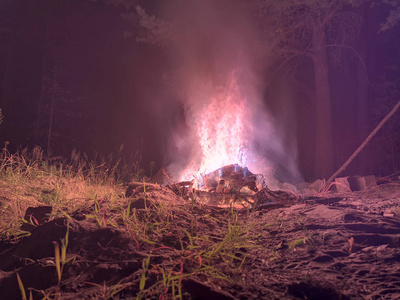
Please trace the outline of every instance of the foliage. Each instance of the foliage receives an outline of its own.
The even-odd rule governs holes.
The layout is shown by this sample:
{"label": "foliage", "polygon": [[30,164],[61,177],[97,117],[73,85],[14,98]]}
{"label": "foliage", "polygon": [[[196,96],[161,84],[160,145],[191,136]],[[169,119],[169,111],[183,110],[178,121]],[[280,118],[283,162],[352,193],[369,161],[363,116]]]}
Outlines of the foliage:
{"label": "foliage", "polygon": [[[7,141],[0,155],[0,178],[8,179],[29,180],[43,176],[76,177],[82,178],[89,183],[97,184],[108,183],[117,183],[128,182],[132,180],[140,181],[144,175],[144,171],[141,167],[141,153],[139,150],[131,157],[129,161],[125,160],[120,156],[123,149],[123,144],[116,153],[111,153],[106,157],[100,155],[96,153],[93,159],[90,159],[87,154],[73,150],[69,159],[60,157],[51,157],[45,156],[44,151],[38,146],[34,147],[30,152],[28,148],[19,148],[16,153],[12,154],[7,149],[8,143]],[[154,162],[150,166],[154,168]]]}
{"label": "foliage", "polygon": [[399,1],[387,0],[382,0],[384,1],[379,1],[378,4],[382,2],[390,7],[391,7],[391,9],[388,16],[386,17],[386,21],[381,24],[380,27],[379,31],[381,32],[386,31],[395,26],[400,22],[400,3]]}
{"label": "foliage", "polygon": [[172,33],[171,25],[165,21],[158,18],[152,15],[148,15],[145,11],[141,6],[136,6],[136,12],[139,18],[140,25],[144,30],[144,36],[137,37],[137,41],[142,42],[153,44],[159,46],[163,46],[173,38]]}
{"label": "foliage", "polygon": [[82,203],[93,202],[97,199],[106,197],[112,198],[121,193],[121,183],[133,180],[137,181],[143,179],[144,173],[140,166],[141,156],[140,151],[132,156],[132,160],[129,164],[122,159],[119,154],[110,155],[106,158],[98,155],[93,161],[85,154],[73,151],[69,159],[57,157],[46,157],[41,147],[36,147],[29,151],[27,148],[20,148],[16,153],[12,154],[7,149],[8,143],[6,143],[0,154],[0,196],[4,199],[0,207],[0,213],[2,217],[0,221],[0,233],[10,237],[21,237],[27,234],[19,230],[25,210],[30,206],[49,205],[69,211],[73,210]]}
{"label": "foliage", "polygon": [[[339,65],[343,50],[350,46],[354,45],[359,33],[361,22],[360,16],[354,7],[359,5],[358,1],[334,1],[324,0],[320,1],[306,0],[291,0],[287,1],[265,0],[257,0],[255,5],[258,14],[267,30],[273,30],[272,38],[275,45],[274,49],[276,55],[283,64],[291,63],[292,68],[297,66],[301,62],[304,57],[308,57],[313,58],[313,35],[316,30],[321,30],[325,31],[325,38],[330,50],[331,59]],[[353,6],[345,6],[350,3]]]}

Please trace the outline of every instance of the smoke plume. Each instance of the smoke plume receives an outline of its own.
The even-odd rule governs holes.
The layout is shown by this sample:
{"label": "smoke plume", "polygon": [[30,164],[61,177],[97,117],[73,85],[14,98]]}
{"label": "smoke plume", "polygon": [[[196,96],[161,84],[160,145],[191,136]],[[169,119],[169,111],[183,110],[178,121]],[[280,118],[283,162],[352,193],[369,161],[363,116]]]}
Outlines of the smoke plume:
{"label": "smoke plume", "polygon": [[298,178],[295,144],[284,139],[286,134],[276,126],[277,122],[265,108],[263,78],[262,73],[268,65],[268,48],[257,30],[252,13],[238,1],[226,0],[194,0],[190,1],[178,1],[175,5],[165,4],[160,15],[171,23],[173,41],[166,47],[175,71],[166,76],[175,78],[173,86],[179,99],[183,115],[182,120],[176,122],[171,134],[169,154],[171,162],[168,170],[179,180],[189,179],[195,174],[209,172],[228,164],[237,163],[248,168],[254,173],[264,173],[278,167],[283,168],[294,178]]}

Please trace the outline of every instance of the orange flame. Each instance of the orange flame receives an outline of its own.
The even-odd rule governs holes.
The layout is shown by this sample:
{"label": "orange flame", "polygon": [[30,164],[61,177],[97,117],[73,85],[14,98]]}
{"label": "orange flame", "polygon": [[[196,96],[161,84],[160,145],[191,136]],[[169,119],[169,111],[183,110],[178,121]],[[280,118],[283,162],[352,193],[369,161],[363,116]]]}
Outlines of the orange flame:
{"label": "orange flame", "polygon": [[249,108],[245,97],[243,97],[234,75],[233,74],[228,85],[223,87],[216,88],[213,94],[207,99],[198,98],[197,105],[193,108],[192,116],[190,120],[191,124],[198,139],[201,150],[199,156],[192,160],[197,162],[196,166],[189,166],[183,173],[182,179],[188,179],[194,175],[203,174],[211,172],[226,165],[235,164],[242,166],[247,166],[248,147],[251,130],[251,112]]}

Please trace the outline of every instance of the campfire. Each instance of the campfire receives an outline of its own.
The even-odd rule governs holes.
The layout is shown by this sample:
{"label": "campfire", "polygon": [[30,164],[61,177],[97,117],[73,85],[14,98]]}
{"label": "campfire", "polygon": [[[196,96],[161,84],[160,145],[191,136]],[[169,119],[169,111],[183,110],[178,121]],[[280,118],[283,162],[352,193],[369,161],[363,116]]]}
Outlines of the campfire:
{"label": "campfire", "polygon": [[198,178],[191,181],[185,181],[178,184],[179,188],[184,188],[186,192],[191,192],[193,197],[200,202],[215,205],[223,205],[240,202],[249,204],[254,203],[254,197],[259,191],[263,189],[263,179],[262,175],[256,175],[249,171],[247,167],[242,167],[237,164],[234,164],[225,166],[207,174],[201,175]]}
{"label": "campfire", "polygon": [[[160,170],[153,179],[153,182],[164,185],[171,189],[174,193],[188,200],[191,200],[201,204],[221,207],[250,208],[264,208],[267,206],[275,206],[283,201],[292,200],[295,196],[283,191],[271,191],[266,185],[263,174],[254,174],[246,167],[242,167],[237,164],[232,164],[220,168],[210,173],[198,175],[195,179],[188,181],[174,182],[164,169]],[[130,186],[130,191],[142,187],[142,183],[137,183]]]}
{"label": "campfire", "polygon": [[183,87],[187,96],[182,104],[184,115],[184,126],[180,123],[178,130],[171,132],[170,164],[151,180],[169,187],[179,195],[183,195],[202,203],[214,205],[238,205],[246,207],[253,206],[261,198],[266,198],[265,194],[271,194],[265,183],[264,176],[271,176],[270,171],[278,162],[276,157],[285,157],[284,166],[287,162],[289,172],[296,173],[297,169],[294,162],[296,156],[289,155],[283,144],[282,137],[274,122],[273,118],[267,111],[257,88],[247,80],[250,75],[241,67],[233,68],[206,78],[200,76],[188,77],[188,82]]}

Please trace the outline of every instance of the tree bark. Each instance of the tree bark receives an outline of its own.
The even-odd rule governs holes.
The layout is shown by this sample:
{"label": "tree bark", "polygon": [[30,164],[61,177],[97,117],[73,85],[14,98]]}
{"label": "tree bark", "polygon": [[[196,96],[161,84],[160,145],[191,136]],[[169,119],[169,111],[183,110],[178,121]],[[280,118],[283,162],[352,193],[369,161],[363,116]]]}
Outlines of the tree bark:
{"label": "tree bark", "polygon": [[329,78],[327,53],[324,30],[319,26],[315,26],[313,33],[313,60],[315,79],[316,112],[315,123],[316,128],[315,139],[315,146],[314,173],[317,178],[327,178],[333,171],[333,155],[332,128],[331,105],[331,100]]}
{"label": "tree bark", "polygon": [[[357,121],[357,143],[360,144],[363,140],[369,133],[368,118],[368,92],[369,88],[368,83],[368,75],[366,67],[368,48],[368,20],[365,16],[366,7],[364,5],[363,22],[363,27],[360,39],[359,47],[358,52],[362,61],[359,61],[357,67],[357,83],[358,89],[357,106],[358,110]],[[367,158],[367,153],[361,152],[358,158],[356,169],[360,175],[361,174],[367,172],[366,168],[368,159]]]}
{"label": "tree bark", "polygon": [[[12,44],[11,37],[7,37],[7,39],[4,44],[5,44],[4,55],[5,53],[5,62],[3,72],[2,88],[1,89],[0,102],[1,108],[5,109],[4,108],[8,102],[9,92],[9,91],[11,84],[11,76],[12,55],[13,49]],[[4,39],[6,39],[5,36]]]}
{"label": "tree bark", "polygon": [[53,121],[55,104],[56,96],[56,88],[57,76],[56,78],[57,70],[57,66],[55,66],[55,69],[52,80],[52,90],[51,105],[49,121],[49,125],[47,137],[47,154],[49,158],[51,155],[51,141],[52,133]]}
{"label": "tree bark", "polygon": [[42,134],[42,128],[43,110],[45,94],[45,80],[47,67],[48,55],[47,51],[48,33],[48,25],[46,21],[44,25],[45,26],[44,31],[44,37],[45,45],[43,49],[42,59],[41,74],[41,86],[40,93],[39,97],[37,101],[36,118],[34,126],[34,143],[36,144],[40,144],[39,141]]}

